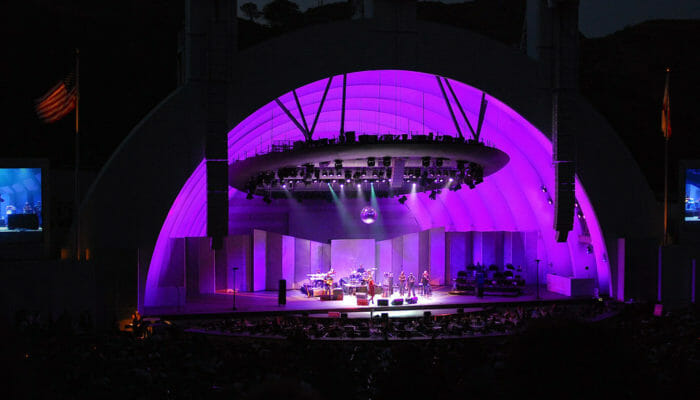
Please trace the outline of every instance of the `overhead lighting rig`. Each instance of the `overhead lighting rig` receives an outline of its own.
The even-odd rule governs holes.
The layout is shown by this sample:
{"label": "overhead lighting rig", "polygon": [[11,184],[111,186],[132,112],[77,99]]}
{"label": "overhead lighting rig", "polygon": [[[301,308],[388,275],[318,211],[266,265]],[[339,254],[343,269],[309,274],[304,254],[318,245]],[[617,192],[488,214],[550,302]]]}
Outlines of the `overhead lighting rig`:
{"label": "overhead lighting rig", "polygon": [[509,156],[496,148],[449,136],[437,136],[429,140],[427,135],[384,135],[380,136],[360,135],[356,142],[353,135],[346,135],[344,140],[323,139],[306,142],[295,142],[293,146],[274,145],[274,151],[231,163],[229,173],[231,186],[247,193],[246,199],[261,195],[268,204],[273,198],[301,197],[308,198],[326,198],[331,190],[340,190],[342,184],[345,196],[351,197],[359,195],[366,196],[370,188],[377,197],[399,196],[416,191],[430,192],[429,198],[434,199],[441,190],[458,191],[464,184],[472,189],[483,181],[484,177],[494,173],[507,164]]}

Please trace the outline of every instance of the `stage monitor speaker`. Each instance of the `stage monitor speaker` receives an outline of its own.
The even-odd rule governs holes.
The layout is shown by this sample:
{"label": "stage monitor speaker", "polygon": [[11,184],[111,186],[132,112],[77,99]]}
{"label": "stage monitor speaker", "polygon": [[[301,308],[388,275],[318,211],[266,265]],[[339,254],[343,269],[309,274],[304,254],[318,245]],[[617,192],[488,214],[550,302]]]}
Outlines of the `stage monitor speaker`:
{"label": "stage monitor speaker", "polygon": [[392,300],[391,304],[395,306],[398,305],[403,305],[404,298],[397,298]]}
{"label": "stage monitor speaker", "polygon": [[278,298],[278,304],[281,305],[285,305],[286,303],[286,281],[285,279],[281,279],[280,281],[279,279]]}
{"label": "stage monitor speaker", "polygon": [[34,214],[8,214],[7,217],[7,226],[8,230],[21,229],[33,230],[37,230],[39,227],[38,215]]}
{"label": "stage monitor speaker", "polygon": [[360,306],[367,306],[369,305],[369,301],[365,298],[364,299],[360,298],[357,298],[357,305]]}
{"label": "stage monitor speaker", "polygon": [[378,299],[377,301],[377,305],[380,306],[388,306],[389,304],[389,300],[387,299]]}
{"label": "stage monitor speaker", "polygon": [[413,296],[415,297],[410,297],[406,298],[406,303],[409,304],[417,304],[418,300],[418,297]]}

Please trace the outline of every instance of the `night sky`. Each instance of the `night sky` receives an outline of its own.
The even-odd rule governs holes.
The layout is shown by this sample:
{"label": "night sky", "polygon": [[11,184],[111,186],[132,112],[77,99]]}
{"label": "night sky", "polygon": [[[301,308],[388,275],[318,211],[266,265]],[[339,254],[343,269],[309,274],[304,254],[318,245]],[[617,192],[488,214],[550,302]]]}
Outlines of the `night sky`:
{"label": "night sky", "polygon": [[[7,3],[0,18],[0,39],[5,50],[4,62],[0,64],[0,86],[3,92],[0,116],[4,123],[3,141],[0,145],[0,158],[35,157],[49,158],[52,168],[69,169],[73,167],[73,121],[71,116],[53,125],[42,124],[33,112],[34,101],[72,69],[74,48],[81,48],[81,166],[88,171],[97,172],[133,127],[177,85],[176,70],[177,34],[184,21],[184,1],[155,0],[151,1],[29,0]],[[671,143],[672,172],[675,159],[700,158],[697,130],[699,105],[697,96],[700,40],[697,20],[628,26],[645,20],[671,18],[700,18],[700,2],[691,0],[647,1],[637,0],[581,0],[580,25],[583,36],[596,37],[627,28],[611,36],[582,41],[581,91],[610,122],[631,150],[657,194],[662,185],[659,121],[665,65],[670,65],[674,70],[672,81],[672,116],[675,136]],[[262,39],[242,30],[240,40],[253,43]],[[318,0],[300,0],[302,7],[318,4]],[[493,0],[513,5],[518,0]],[[513,32],[520,34],[520,25]]]}

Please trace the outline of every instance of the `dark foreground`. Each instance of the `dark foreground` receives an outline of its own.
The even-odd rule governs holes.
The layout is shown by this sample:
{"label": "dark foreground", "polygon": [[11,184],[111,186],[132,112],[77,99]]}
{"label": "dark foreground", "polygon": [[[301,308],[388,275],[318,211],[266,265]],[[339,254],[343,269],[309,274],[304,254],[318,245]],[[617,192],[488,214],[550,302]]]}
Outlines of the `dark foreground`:
{"label": "dark foreground", "polygon": [[[520,398],[698,398],[700,391],[700,314],[696,308],[654,317],[650,305],[616,305],[618,314],[601,320],[581,317],[580,312],[558,312],[518,321],[507,336],[480,335],[456,339],[396,340],[315,340],[310,336],[294,334],[282,339],[219,336],[189,333],[178,324],[155,329],[151,337],[137,338],[131,332],[91,333],[88,319],[69,320],[65,317],[48,325],[23,316],[14,330],[4,332],[2,355],[6,368],[3,398],[90,398],[151,399],[208,398],[235,399],[368,399],[461,398],[465,399]],[[437,319],[419,324],[439,324]]]}

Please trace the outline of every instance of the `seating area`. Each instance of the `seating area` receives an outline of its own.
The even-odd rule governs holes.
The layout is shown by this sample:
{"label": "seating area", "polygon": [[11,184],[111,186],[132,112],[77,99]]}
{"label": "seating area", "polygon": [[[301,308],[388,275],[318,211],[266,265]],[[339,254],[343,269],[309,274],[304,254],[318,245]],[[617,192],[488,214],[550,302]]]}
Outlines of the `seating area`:
{"label": "seating area", "polygon": [[[330,319],[296,318],[225,319],[197,327],[213,331],[246,333],[239,336],[187,333],[198,325],[177,322],[154,329],[151,336],[138,337],[130,332],[97,333],[91,330],[89,315],[64,316],[54,321],[29,312],[18,316],[14,330],[5,332],[3,354],[7,361],[5,394],[7,398],[184,398],[230,398],[357,399],[418,396],[449,398],[469,394],[469,398],[549,398],[576,387],[576,397],[596,397],[603,386],[607,397],[636,398],[692,398],[697,391],[697,378],[700,374],[700,353],[697,345],[700,313],[696,308],[654,315],[652,305],[603,303],[588,307],[536,307],[500,309],[454,316],[381,321]],[[396,340],[347,340],[367,334]],[[444,337],[444,340],[403,340],[401,336]],[[307,340],[311,337],[347,338],[343,340]],[[474,332],[472,339],[454,339],[469,331]],[[518,335],[496,335],[513,328]]]}

